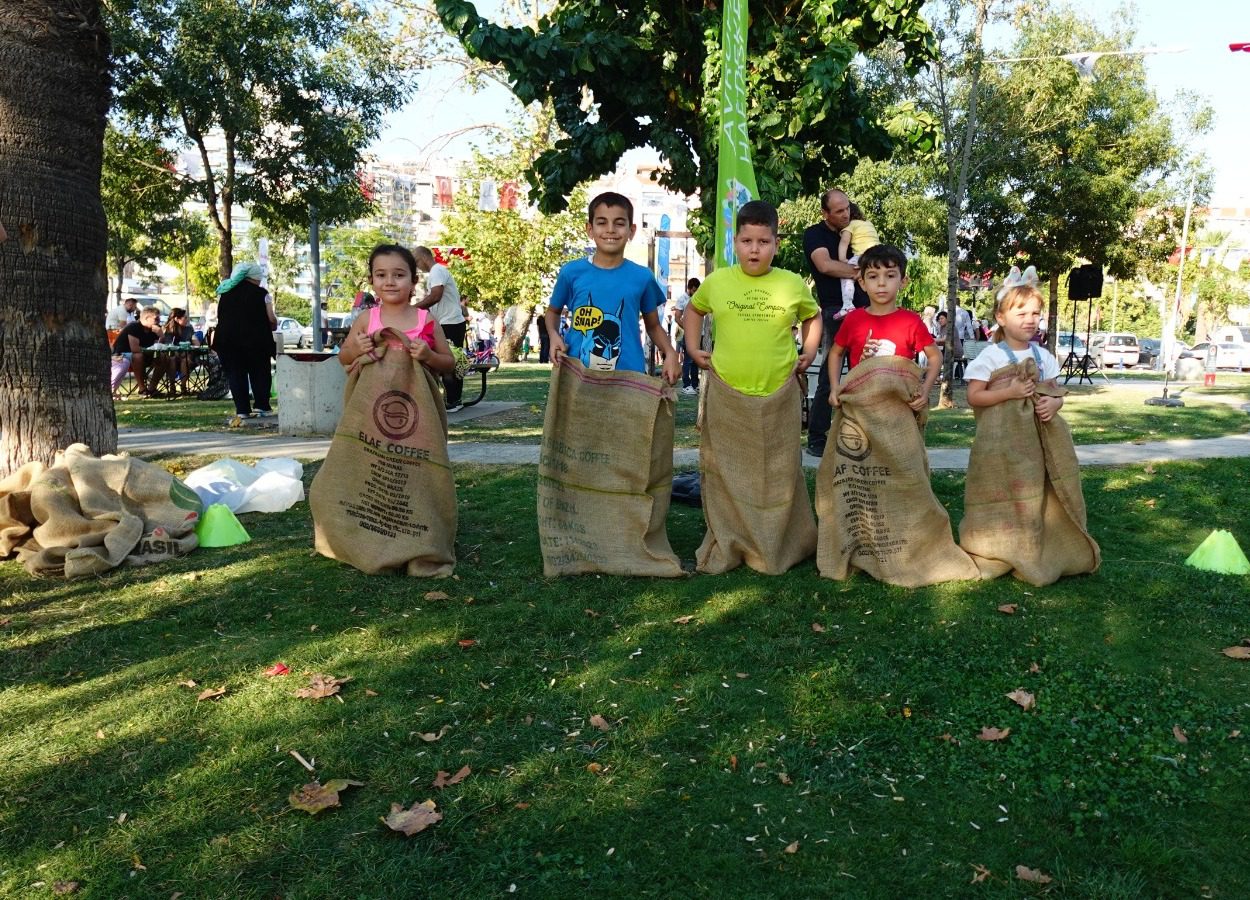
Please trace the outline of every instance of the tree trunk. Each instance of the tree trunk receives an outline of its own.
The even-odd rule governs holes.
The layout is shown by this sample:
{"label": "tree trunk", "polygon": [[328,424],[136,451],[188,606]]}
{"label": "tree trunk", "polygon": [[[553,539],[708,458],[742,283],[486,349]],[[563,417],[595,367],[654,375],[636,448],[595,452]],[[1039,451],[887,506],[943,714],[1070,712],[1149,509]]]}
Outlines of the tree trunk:
{"label": "tree trunk", "polygon": [[99,455],[117,450],[116,422],[109,390],[109,360],[104,324],[108,285],[106,266],[106,222],[99,194],[105,117],[109,104],[109,43],[98,0],[7,0],[0,8],[0,111],[0,218],[11,238],[0,246],[0,478],[32,459],[51,463],[56,451],[79,441]]}
{"label": "tree trunk", "polygon": [[533,316],[533,307],[518,305],[513,305],[504,316],[504,326],[497,350],[497,354],[502,362],[516,362],[520,359],[523,342]]}

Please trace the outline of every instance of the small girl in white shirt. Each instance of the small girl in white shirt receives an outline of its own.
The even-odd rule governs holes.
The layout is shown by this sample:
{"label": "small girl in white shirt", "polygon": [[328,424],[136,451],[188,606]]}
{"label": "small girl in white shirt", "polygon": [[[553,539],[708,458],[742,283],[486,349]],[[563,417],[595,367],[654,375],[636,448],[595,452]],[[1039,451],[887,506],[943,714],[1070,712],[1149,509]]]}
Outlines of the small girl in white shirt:
{"label": "small girl in white shirt", "polygon": [[1063,390],[1058,385],[1059,364],[1050,352],[1032,340],[1040,324],[1043,304],[1035,272],[1031,266],[1022,276],[1014,267],[997,299],[995,340],[967,368],[968,402],[976,410],[977,432],[971,451],[965,488],[964,517],[959,526],[960,545],[973,559],[984,579],[1009,573],[1033,585],[1047,585],[1064,576],[1093,572],[1100,564],[1100,550],[1089,532],[1078,462],[1070,431],[1058,412],[1063,404]]}
{"label": "small girl in white shirt", "polygon": [[[1004,288],[997,300],[994,315],[998,327],[994,333],[994,340],[966,369],[968,403],[975,409],[993,406],[1008,400],[1034,397],[1039,383],[1058,389],[1056,380],[1060,370],[1057,360],[1046,348],[1032,341],[1041,321],[1043,298],[1035,285],[1027,282]],[[1030,357],[1034,359],[1039,373],[1037,382],[1017,377],[1005,385],[991,390],[989,384],[992,374],[1002,367],[1018,363]],[[1035,412],[1041,423],[1051,420],[1064,403],[1061,396],[1037,395],[1035,399]]]}

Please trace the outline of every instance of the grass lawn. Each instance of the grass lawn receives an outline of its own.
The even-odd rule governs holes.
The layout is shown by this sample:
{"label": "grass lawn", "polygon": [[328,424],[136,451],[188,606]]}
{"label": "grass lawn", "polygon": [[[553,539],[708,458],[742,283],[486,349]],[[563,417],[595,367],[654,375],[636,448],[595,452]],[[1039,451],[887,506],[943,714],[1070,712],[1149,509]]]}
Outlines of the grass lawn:
{"label": "grass lawn", "polygon": [[[1100,378],[1092,385],[1074,386],[1063,411],[1078,444],[1213,437],[1250,430],[1250,417],[1231,401],[1250,403],[1250,378],[1222,377],[1214,388],[1186,387],[1181,393],[1188,403],[1182,409],[1144,406],[1145,398],[1159,395],[1161,388],[1108,382]],[[543,415],[550,374],[549,367],[531,362],[505,365],[489,376],[487,399],[523,403],[519,408],[451,425],[451,440],[533,444],[541,442]],[[129,400],[116,403],[119,426],[222,431],[233,407],[230,401],[202,402],[194,400]],[[974,413],[967,406],[963,387],[956,387],[956,410],[933,410],[925,439],[931,447],[970,447],[975,431]],[[697,447],[697,397],[678,395],[674,446]],[[932,403],[936,406],[938,393],[935,388]]]}
{"label": "grass lawn", "polygon": [[[744,571],[670,581],[590,577],[543,579],[534,531],[534,468],[459,468],[458,578],[437,582],[366,576],[313,554],[307,504],[282,514],[243,517],[253,543],[85,581],[32,580],[13,562],[0,566],[0,709],[5,757],[0,773],[0,896],[50,897],[55,881],[79,881],[81,896],[170,898],[588,896],[862,897],[1031,896],[1043,889],[1015,878],[1016,865],[1042,870],[1065,897],[1250,896],[1244,849],[1250,837],[1250,664],[1219,653],[1250,634],[1247,579],[1202,574],[1180,564],[1212,527],[1227,527],[1249,548],[1250,461],[1085,470],[1091,529],[1104,548],[1101,572],[1038,590],[1007,579],[903,591],[860,577],[841,584],[819,578],[811,562],[771,579]],[[288,808],[287,795],[312,779],[290,752],[315,762],[318,777],[364,781],[317,818]],[[430,797],[445,818],[411,839],[387,831],[379,816]],[[700,511],[676,507],[668,522],[675,550],[691,559],[703,532]],[[351,678],[338,699],[295,699],[311,672]],[[933,485],[958,522],[963,478],[939,472]],[[435,790],[436,774],[471,768],[462,783]],[[1037,696],[1027,713],[1004,695],[1021,688]],[[1001,743],[976,739],[984,726],[1012,729]],[[277,660],[293,670],[286,678],[260,674]],[[222,687],[225,696],[197,703],[200,690]],[[182,471],[204,460],[165,460]]]}

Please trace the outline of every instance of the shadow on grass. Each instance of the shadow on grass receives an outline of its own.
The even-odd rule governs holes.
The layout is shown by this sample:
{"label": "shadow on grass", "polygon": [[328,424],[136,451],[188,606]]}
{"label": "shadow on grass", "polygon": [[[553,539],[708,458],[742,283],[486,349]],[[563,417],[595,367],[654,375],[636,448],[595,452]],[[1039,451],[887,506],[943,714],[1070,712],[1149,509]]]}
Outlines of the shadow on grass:
{"label": "shadow on grass", "polygon": [[[1250,770],[1232,731],[1244,726],[1247,673],[1217,656],[1247,608],[1243,580],[1200,575],[1178,565],[1208,527],[1242,528],[1247,466],[1241,462],[1085,471],[1086,497],[1107,564],[1100,573],[1038,590],[1009,580],[901,590],[858,577],[842,584],[821,579],[810,562],[777,579],[744,572],[671,581],[598,577],[542,579],[533,525],[534,469],[460,468],[459,581],[371,578],[311,554],[307,509],[245,520],[257,541],[241,548],[200,553],[161,569],[122,571],[90,587],[28,581],[12,566],[0,567],[0,583],[49,602],[15,615],[0,668],[0,708],[11,758],[0,778],[0,890],[18,895],[35,879],[80,878],[100,897],[184,891],[205,896],[391,896],[525,894],[532,896],[729,894],[733,896],[963,894],[974,862],[990,866],[996,891],[1016,894],[1013,866],[1043,867],[1074,897],[1151,896],[1214,886],[1227,897],[1242,893],[1240,825]],[[287,753],[315,758],[320,775],[366,781],[316,820],[286,809],[286,794],[311,778]],[[376,820],[390,803],[436,798],[445,821],[411,841],[388,833]],[[280,658],[294,669],[353,676],[340,702],[293,699],[302,678],[262,679],[259,670]],[[703,533],[699,511],[675,507],[668,522],[675,550],[690,558]],[[963,478],[939,473],[934,488],[958,522]],[[199,703],[178,679],[231,688],[220,701]],[[1037,692],[1038,709],[1025,713],[1002,696],[1020,687]],[[429,782],[467,763],[473,775],[440,793]],[[1013,728],[1002,744],[975,740],[986,725]],[[1014,617],[995,611],[1005,601],[1021,605]],[[57,679],[83,658],[67,686]]]}

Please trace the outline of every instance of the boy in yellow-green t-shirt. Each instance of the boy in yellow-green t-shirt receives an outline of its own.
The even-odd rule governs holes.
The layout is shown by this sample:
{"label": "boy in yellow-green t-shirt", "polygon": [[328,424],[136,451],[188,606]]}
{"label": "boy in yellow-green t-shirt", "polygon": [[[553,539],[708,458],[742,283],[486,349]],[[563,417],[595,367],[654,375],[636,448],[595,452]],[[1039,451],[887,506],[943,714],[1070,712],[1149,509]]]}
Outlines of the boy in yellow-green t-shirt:
{"label": "boy in yellow-green t-shirt", "polygon": [[[739,264],[709,274],[687,305],[684,325],[689,356],[703,369],[711,368],[729,387],[751,396],[770,396],[797,373],[807,370],[819,349],[822,332],[819,308],[804,280],[793,272],[771,268],[777,248],[778,215],[774,207],[763,201],[750,201],[738,211],[734,245]],[[689,336],[700,334],[704,316],[713,315],[715,344],[713,352],[703,351]],[[792,328],[801,325],[802,352],[796,352]]]}
{"label": "boy in yellow-green t-shirt", "polygon": [[[699,367],[712,369],[715,377],[702,378],[700,473],[706,534],[696,554],[696,571],[716,574],[744,564],[762,573],[781,574],[815,551],[817,532],[801,464],[801,392],[795,374],[809,367],[821,341],[821,319],[816,301],[799,275],[771,267],[777,246],[778,212],[769,204],[754,200],[742,206],[737,216],[734,246],[739,265],[717,270],[707,277],[687,305],[684,324],[688,352]],[[697,341],[706,314],[713,315],[713,352],[703,352]],[[802,349],[796,352],[793,328],[800,326]]]}

